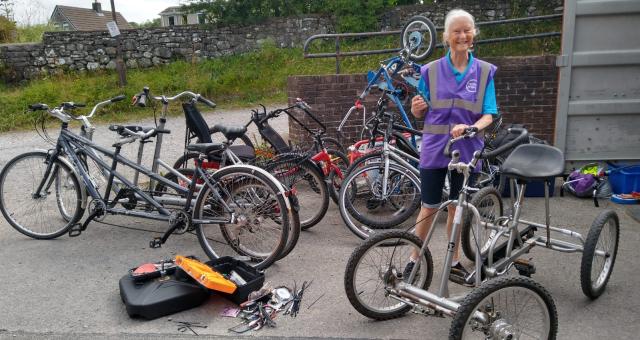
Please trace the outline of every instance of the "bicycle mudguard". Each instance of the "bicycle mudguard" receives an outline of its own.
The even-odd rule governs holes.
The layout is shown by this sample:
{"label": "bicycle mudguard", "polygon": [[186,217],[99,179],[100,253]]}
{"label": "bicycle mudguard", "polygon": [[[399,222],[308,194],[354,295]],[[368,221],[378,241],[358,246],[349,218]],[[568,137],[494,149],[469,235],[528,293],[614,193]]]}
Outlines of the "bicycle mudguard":
{"label": "bicycle mudguard", "polygon": [[251,165],[247,164],[237,164],[233,165],[226,166],[222,169],[247,168],[254,172],[258,172],[269,178],[276,186],[278,189],[278,194],[279,194],[286,198],[284,199],[287,210],[291,212],[291,205],[288,199],[286,199],[287,195],[287,191],[279,180],[277,179],[271,174],[265,170],[256,166]]}

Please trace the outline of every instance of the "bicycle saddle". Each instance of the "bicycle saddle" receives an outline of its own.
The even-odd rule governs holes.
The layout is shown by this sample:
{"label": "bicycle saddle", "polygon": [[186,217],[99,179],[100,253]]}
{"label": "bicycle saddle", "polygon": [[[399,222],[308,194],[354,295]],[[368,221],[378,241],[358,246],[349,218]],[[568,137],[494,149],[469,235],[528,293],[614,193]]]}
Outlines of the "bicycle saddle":
{"label": "bicycle saddle", "polygon": [[189,144],[186,148],[190,151],[194,151],[203,154],[207,154],[224,149],[224,145],[220,143],[195,143],[193,144]]}
{"label": "bicycle saddle", "polygon": [[500,172],[506,176],[526,180],[544,179],[563,175],[564,171],[565,160],[562,151],[552,146],[541,144],[524,144],[515,148],[513,152],[509,155],[502,165]]}
{"label": "bicycle saddle", "polygon": [[146,127],[131,125],[109,125],[109,130],[116,132],[120,135],[124,137],[129,136],[123,130],[127,129],[133,132],[141,132],[146,133],[155,128],[153,127]]}
{"label": "bicycle saddle", "polygon": [[226,126],[219,124],[215,124],[217,125],[214,125],[211,131],[212,133],[219,132],[223,134],[227,140],[233,140],[238,138],[245,134],[247,130],[247,128],[243,126]]}

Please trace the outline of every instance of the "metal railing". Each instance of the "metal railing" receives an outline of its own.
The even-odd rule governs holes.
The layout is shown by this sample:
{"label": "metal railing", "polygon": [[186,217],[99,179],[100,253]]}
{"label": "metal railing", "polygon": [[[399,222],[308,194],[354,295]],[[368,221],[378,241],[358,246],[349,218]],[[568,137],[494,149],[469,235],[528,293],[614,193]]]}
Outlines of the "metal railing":
{"label": "metal railing", "polygon": [[[341,40],[350,38],[383,36],[401,34],[401,30],[391,30],[393,31],[350,33],[328,34],[319,34],[311,36],[305,41],[303,51],[305,58],[336,58],[336,74],[340,74],[340,59],[344,57],[369,55],[386,54],[398,52],[401,48],[382,49],[376,50],[352,51],[342,52],[340,49]],[[508,19],[475,23],[477,27],[505,24],[553,20],[562,18],[562,14],[553,14],[551,15],[546,15],[522,18]],[[548,37],[561,36],[561,32],[545,32],[540,33],[498,38],[483,39],[473,42],[476,44],[485,44],[501,42],[545,38]],[[335,52],[325,53],[308,53],[311,42],[319,39],[335,39]],[[442,48],[444,45],[440,42],[435,48]],[[444,28],[438,25],[436,29],[440,31]]]}

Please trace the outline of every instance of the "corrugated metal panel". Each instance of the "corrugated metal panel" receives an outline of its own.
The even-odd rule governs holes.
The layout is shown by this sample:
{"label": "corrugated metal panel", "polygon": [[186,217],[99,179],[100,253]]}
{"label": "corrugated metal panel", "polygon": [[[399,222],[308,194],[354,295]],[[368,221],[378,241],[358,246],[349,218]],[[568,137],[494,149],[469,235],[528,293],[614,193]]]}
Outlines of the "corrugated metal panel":
{"label": "corrugated metal panel", "polygon": [[640,21],[640,0],[619,1],[605,0],[566,0],[563,24],[562,52],[557,63],[560,68],[555,144],[565,152],[565,156],[569,162],[568,167],[584,161],[621,160],[640,160],[640,40],[638,36],[638,25]]}

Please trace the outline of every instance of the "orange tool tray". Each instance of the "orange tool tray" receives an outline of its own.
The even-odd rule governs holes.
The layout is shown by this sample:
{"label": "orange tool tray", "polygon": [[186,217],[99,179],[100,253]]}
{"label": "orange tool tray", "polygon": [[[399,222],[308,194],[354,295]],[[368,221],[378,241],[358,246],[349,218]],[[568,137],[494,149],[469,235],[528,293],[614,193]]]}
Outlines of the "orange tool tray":
{"label": "orange tool tray", "polygon": [[221,274],[217,272],[207,265],[197,260],[192,259],[179,255],[177,255],[175,259],[175,264],[183,270],[194,279],[203,286],[209,289],[230,294],[234,293],[237,288],[235,283],[227,279]]}

